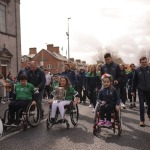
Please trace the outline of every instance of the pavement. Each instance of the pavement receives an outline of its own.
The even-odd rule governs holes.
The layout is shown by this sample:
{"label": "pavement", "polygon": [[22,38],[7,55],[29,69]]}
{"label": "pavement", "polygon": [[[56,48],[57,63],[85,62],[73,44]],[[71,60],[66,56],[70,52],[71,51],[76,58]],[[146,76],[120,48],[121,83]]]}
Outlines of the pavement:
{"label": "pavement", "polygon": [[[150,122],[145,114],[146,122],[145,120],[146,127],[139,127],[139,107],[137,101],[137,107],[132,109],[129,108],[129,104],[127,101],[127,109],[122,109],[122,124],[123,132],[122,136],[117,136],[119,135],[113,134],[113,129],[102,129],[99,136],[93,136],[93,123],[94,113],[92,113],[92,109],[88,107],[89,103],[83,104],[79,104],[79,121],[77,127],[70,126],[70,129],[66,129],[65,125],[59,124],[54,126],[49,130],[46,129],[46,121],[45,123],[46,118],[44,118],[38,126],[34,128],[30,128],[23,132],[23,129],[17,129],[4,132],[4,134],[0,142],[0,150],[52,150],[92,150],[146,150],[150,150],[150,141],[149,143],[150,135]],[[48,110],[49,105],[45,102],[43,102],[43,107],[45,110],[45,117],[47,116]],[[0,112],[2,115],[4,111],[8,104],[0,104]]]}

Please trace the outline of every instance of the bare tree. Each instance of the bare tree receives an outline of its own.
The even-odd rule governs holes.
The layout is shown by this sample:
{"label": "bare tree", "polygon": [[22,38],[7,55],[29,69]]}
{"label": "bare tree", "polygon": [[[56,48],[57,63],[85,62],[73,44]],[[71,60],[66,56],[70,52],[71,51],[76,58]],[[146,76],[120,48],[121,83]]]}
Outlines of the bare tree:
{"label": "bare tree", "polygon": [[138,61],[142,56],[146,56],[149,63],[150,61],[150,49],[144,49],[144,48],[138,52],[137,57]]}
{"label": "bare tree", "polygon": [[100,62],[104,62],[104,54],[106,53],[110,53],[114,61],[116,61],[120,63],[123,63],[122,59],[120,57],[119,59],[118,50],[115,50],[109,46],[104,47],[106,48],[99,48],[98,51],[98,59]]}

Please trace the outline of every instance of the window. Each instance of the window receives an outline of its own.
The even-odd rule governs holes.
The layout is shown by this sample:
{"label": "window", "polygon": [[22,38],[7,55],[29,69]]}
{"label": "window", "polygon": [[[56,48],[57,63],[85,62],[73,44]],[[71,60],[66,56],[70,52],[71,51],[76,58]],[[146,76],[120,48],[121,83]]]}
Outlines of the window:
{"label": "window", "polygon": [[52,65],[50,64],[48,64],[47,68],[50,69],[52,69]]}
{"label": "window", "polygon": [[6,7],[4,5],[0,4],[0,31],[2,32],[6,32]]}
{"label": "window", "polygon": [[43,66],[44,64],[44,62],[42,61],[40,61],[40,66]]}

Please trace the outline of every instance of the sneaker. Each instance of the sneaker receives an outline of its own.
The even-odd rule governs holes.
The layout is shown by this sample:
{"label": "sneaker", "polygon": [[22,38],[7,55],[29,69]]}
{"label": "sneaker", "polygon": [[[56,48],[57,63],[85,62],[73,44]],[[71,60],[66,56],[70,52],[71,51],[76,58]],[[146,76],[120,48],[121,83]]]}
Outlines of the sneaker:
{"label": "sneaker", "polygon": [[112,125],[111,121],[106,121],[106,123],[104,125],[107,127],[111,127]]}
{"label": "sneaker", "polygon": [[133,106],[134,105],[130,104],[130,108],[133,108]]}
{"label": "sneaker", "polygon": [[121,103],[121,107],[125,106],[123,105],[125,104]]}
{"label": "sneaker", "polygon": [[6,125],[11,125],[15,122],[12,121],[8,121]]}
{"label": "sneaker", "polygon": [[95,111],[94,107],[92,110],[93,114]]}
{"label": "sneaker", "polygon": [[144,122],[141,122],[140,121],[139,126],[144,127],[145,126]]}
{"label": "sneaker", "polygon": [[89,108],[92,108],[92,104],[91,105],[90,103]]}
{"label": "sneaker", "polygon": [[21,124],[21,120],[16,120],[14,123],[14,125],[19,126]]}
{"label": "sneaker", "polygon": [[147,105],[145,101],[144,104],[144,106],[147,110]]}
{"label": "sneaker", "polygon": [[133,107],[136,107],[136,104],[134,102]]}
{"label": "sneaker", "polygon": [[105,122],[104,120],[100,120],[98,124],[98,126],[104,126]]}
{"label": "sneaker", "polygon": [[123,109],[127,109],[126,108],[125,104],[122,104]]}

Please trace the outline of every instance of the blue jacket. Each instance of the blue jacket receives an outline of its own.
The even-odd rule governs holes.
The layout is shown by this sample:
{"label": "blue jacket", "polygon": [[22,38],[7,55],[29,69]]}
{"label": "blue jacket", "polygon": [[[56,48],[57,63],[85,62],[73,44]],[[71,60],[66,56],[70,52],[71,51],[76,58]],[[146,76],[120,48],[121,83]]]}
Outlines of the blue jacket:
{"label": "blue jacket", "polygon": [[77,82],[76,80],[76,76],[74,71],[73,70],[70,70],[62,72],[61,76],[62,74],[62,76],[66,76],[69,80],[73,87],[75,87]]}
{"label": "blue jacket", "polygon": [[77,87],[83,87],[81,88],[85,87],[85,80],[86,76],[85,72],[81,73],[80,71],[77,75]]}
{"label": "blue jacket", "polygon": [[140,67],[135,70],[133,78],[132,91],[134,92],[136,89],[137,88],[143,91],[150,91],[150,67],[148,66],[145,68]]}
{"label": "blue jacket", "polygon": [[103,88],[99,91],[99,95],[98,98],[99,96],[98,100],[99,102],[106,101],[106,103],[110,106],[116,107],[115,106],[120,104],[120,100],[117,90],[113,87],[109,87],[111,88]]}

